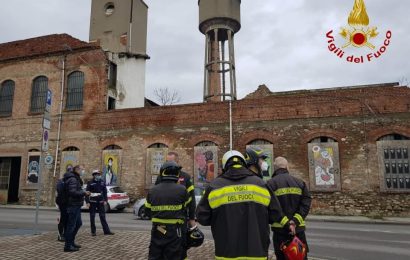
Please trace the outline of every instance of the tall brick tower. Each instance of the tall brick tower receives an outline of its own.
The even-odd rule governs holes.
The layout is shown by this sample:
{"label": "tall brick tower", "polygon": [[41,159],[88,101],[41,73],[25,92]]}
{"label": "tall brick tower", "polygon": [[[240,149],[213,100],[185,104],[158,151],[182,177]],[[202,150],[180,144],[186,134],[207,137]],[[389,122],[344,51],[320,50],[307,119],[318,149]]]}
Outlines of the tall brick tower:
{"label": "tall brick tower", "polygon": [[235,68],[234,45],[234,34],[239,31],[241,26],[240,21],[240,8],[241,0],[198,0],[199,10],[199,29],[205,36],[205,54],[204,77],[204,102],[215,101],[236,100],[236,81]]}
{"label": "tall brick tower", "polygon": [[90,28],[90,42],[98,42],[107,55],[111,62],[109,69],[109,85],[108,100],[109,108],[131,108],[144,106],[145,90],[145,73],[146,59],[150,59],[146,52],[148,7],[143,0],[92,0]]}

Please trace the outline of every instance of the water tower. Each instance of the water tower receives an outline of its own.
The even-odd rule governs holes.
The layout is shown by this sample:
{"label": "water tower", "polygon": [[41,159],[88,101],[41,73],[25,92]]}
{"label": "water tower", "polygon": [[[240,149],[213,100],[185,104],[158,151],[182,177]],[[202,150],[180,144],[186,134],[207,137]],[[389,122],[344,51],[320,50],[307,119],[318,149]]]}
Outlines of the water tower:
{"label": "water tower", "polygon": [[215,101],[236,100],[236,82],[235,67],[234,44],[234,34],[239,31],[241,26],[240,21],[240,8],[241,0],[198,0],[199,10],[199,29],[205,36],[205,49],[204,82],[204,102]]}

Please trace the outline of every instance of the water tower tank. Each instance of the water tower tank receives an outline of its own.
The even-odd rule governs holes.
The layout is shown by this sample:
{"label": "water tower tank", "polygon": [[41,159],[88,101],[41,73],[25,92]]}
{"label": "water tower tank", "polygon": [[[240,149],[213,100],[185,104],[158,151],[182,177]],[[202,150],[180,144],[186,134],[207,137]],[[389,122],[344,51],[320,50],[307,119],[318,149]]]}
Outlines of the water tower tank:
{"label": "water tower tank", "polygon": [[240,10],[241,0],[198,0],[199,10],[199,29],[205,36],[205,52],[204,75],[204,102],[215,101],[236,100],[236,79],[235,68],[234,45],[234,35],[241,29],[240,18]]}
{"label": "water tower tank", "polygon": [[235,33],[240,30],[240,8],[241,0],[198,0],[199,8],[199,29],[204,35],[209,28],[209,27],[215,25],[219,24],[226,25],[230,25]]}

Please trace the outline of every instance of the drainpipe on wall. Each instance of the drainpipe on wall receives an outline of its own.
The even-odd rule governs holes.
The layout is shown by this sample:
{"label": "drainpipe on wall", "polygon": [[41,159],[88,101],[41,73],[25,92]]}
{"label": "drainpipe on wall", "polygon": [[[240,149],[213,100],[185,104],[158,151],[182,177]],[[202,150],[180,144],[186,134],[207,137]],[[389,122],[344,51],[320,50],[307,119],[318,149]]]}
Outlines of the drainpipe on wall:
{"label": "drainpipe on wall", "polygon": [[65,76],[65,65],[66,55],[64,55],[62,61],[61,80],[60,100],[59,108],[58,123],[57,143],[56,147],[56,151],[54,161],[55,162],[54,167],[54,171],[53,175],[54,179],[56,177],[57,161],[59,151],[60,147],[61,126],[62,122],[62,116],[63,102],[64,96]]}

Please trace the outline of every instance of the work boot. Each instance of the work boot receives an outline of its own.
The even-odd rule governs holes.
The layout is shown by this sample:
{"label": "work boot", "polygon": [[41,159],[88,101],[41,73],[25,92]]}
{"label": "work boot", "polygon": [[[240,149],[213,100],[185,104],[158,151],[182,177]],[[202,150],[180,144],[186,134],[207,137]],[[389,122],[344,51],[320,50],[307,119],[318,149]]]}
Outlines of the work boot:
{"label": "work boot", "polygon": [[81,245],[80,245],[73,243],[73,247],[78,248],[78,249],[81,248]]}
{"label": "work boot", "polygon": [[67,248],[65,246],[64,251],[65,252],[74,252],[79,251],[79,248],[73,247],[75,246],[71,246]]}
{"label": "work boot", "polygon": [[104,233],[104,235],[114,235],[114,233],[112,232],[107,232],[109,233]]}

